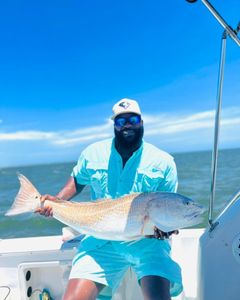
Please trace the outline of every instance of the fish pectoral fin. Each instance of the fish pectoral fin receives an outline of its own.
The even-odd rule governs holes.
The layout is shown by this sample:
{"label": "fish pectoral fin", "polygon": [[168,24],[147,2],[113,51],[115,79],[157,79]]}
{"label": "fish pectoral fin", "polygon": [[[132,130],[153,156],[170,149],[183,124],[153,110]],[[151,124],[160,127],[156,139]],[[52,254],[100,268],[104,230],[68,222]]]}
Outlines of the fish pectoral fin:
{"label": "fish pectoral fin", "polygon": [[169,232],[175,230],[176,228],[173,229],[172,227],[168,227],[163,225],[160,223],[155,223],[155,225],[157,228],[158,229],[164,232]]}
{"label": "fish pectoral fin", "polygon": [[63,227],[62,230],[62,241],[65,241],[63,242],[70,240],[71,240],[79,236],[80,235],[82,234],[72,228],[68,226],[67,227]]}
{"label": "fish pectoral fin", "polygon": [[168,215],[163,213],[159,214],[158,208],[157,210],[153,202],[152,205],[149,206],[148,211],[149,217],[149,221],[155,226],[162,231],[165,232],[174,231],[172,230],[179,229],[174,227],[172,222],[171,221],[167,216]]}

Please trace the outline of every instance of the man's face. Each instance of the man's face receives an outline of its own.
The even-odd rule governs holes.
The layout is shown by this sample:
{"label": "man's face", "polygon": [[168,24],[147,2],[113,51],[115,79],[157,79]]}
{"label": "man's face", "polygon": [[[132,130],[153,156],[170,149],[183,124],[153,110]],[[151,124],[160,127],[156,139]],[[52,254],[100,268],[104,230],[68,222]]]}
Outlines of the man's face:
{"label": "man's face", "polygon": [[138,115],[133,113],[124,113],[126,114],[121,114],[114,119],[114,129],[115,135],[117,139],[122,145],[129,146],[134,145],[138,143],[142,140],[143,134],[143,121],[141,120],[141,116]]}

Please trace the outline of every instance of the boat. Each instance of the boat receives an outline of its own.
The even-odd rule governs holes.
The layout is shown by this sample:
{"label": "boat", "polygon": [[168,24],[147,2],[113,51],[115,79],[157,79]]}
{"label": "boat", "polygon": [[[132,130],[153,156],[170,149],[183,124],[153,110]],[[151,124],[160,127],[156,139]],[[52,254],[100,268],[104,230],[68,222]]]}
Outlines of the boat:
{"label": "boat", "polygon": [[[39,299],[39,295],[45,290],[49,291],[51,297],[55,300],[61,300],[68,280],[68,276],[71,268],[71,262],[82,236],[63,242],[62,235],[54,236],[22,238],[6,239],[0,240],[0,287],[0,299],[15,300]],[[197,263],[199,238],[203,233],[205,229],[184,229],[177,235],[172,238],[172,257],[181,264],[183,273],[184,291],[179,297],[173,298],[177,300],[195,300],[197,295]],[[112,300],[139,300],[143,299],[134,273],[129,270],[119,288],[113,296]],[[65,227],[63,231],[68,231]]]}
{"label": "boat", "polygon": [[[225,55],[227,38],[230,37],[240,47],[240,41],[237,35],[240,30],[240,24],[234,31],[207,0],[201,0],[224,29],[222,40],[219,75],[215,124],[214,145],[212,159],[212,172],[211,195],[209,206],[208,227],[202,228],[181,229],[179,234],[171,236],[172,257],[181,265],[184,289],[182,293],[173,299],[180,300],[240,300],[240,286],[239,282],[240,272],[240,190],[236,193],[217,217],[213,218],[215,194],[215,190],[218,150],[218,137],[220,122]],[[49,299],[60,300],[66,287],[73,257],[83,236],[73,237],[66,241],[64,237],[68,232],[68,228],[63,228],[63,235],[39,237],[4,239],[0,240],[0,299],[7,300]],[[125,276],[120,286],[113,296],[112,300],[139,300],[143,299],[138,283],[134,274],[130,269]],[[104,292],[107,300],[108,292],[107,288]],[[192,4],[197,0],[186,0]]]}

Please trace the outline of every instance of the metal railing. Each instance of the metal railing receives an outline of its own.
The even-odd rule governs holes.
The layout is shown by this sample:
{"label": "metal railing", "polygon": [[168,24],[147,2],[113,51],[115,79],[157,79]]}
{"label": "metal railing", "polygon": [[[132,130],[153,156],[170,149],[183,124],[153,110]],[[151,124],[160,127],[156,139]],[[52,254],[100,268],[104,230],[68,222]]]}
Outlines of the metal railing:
{"label": "metal railing", "polygon": [[215,197],[216,183],[217,167],[218,151],[219,137],[220,125],[220,121],[222,102],[222,93],[223,85],[224,71],[226,52],[226,44],[227,34],[225,29],[222,38],[221,56],[220,60],[219,73],[218,83],[217,100],[217,106],[215,116],[214,138],[214,145],[212,153],[212,166],[211,171],[212,169],[211,191],[210,196],[209,207],[208,220],[211,227],[213,223],[213,209]]}
{"label": "metal railing", "polygon": [[227,211],[229,207],[233,205],[240,197],[240,189],[232,198],[224,208],[219,214],[217,217],[218,218],[226,211]]}
{"label": "metal railing", "polygon": [[212,14],[222,26],[227,32],[230,37],[235,41],[238,46],[240,46],[240,40],[237,35],[239,30],[240,30],[240,22],[238,25],[235,31],[231,26],[230,27],[227,23],[223,18],[216,10],[208,0],[201,0],[203,3],[209,10]]}
{"label": "metal railing", "polygon": [[[224,71],[226,52],[226,45],[227,37],[229,36],[235,41],[238,46],[240,46],[240,40],[238,37],[238,33],[240,30],[240,21],[238,24],[236,30],[235,30],[230,26],[227,23],[223,18],[212,5],[208,0],[201,0],[202,2],[208,9],[221,25],[224,29],[222,37],[221,51],[219,71],[218,81],[217,96],[217,104],[215,117],[214,136],[214,143],[212,155],[212,168],[211,191],[209,203],[208,221],[210,225],[210,230],[214,229],[216,224],[214,224],[213,219],[213,211],[215,199],[216,181],[217,170],[218,148],[219,139],[220,121],[222,102],[222,93],[223,85]],[[223,211],[224,211],[236,201],[240,196],[240,190],[234,197]],[[192,3],[196,2],[198,0],[186,0],[187,2]]]}

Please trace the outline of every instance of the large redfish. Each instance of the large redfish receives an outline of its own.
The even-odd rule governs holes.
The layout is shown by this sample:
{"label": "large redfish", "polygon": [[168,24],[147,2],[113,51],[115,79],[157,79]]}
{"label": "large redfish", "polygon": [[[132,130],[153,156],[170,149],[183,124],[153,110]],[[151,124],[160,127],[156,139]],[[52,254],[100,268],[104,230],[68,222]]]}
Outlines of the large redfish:
{"label": "large redfish", "polygon": [[20,174],[19,178],[21,186],[19,191],[12,206],[6,214],[8,216],[16,215],[27,212],[33,212],[43,205],[51,206],[53,210],[53,217],[63,223],[69,226],[80,233],[91,235],[101,239],[127,241],[139,239],[147,235],[153,235],[155,226],[161,230],[167,232],[195,225],[201,222],[201,215],[204,211],[203,207],[194,202],[190,199],[180,194],[167,192],[159,192],[137,193],[127,195],[117,199],[102,199],[90,202],[76,202],[61,200],[53,201],[47,200],[43,203],[40,201],[41,195],[26,177]]}

